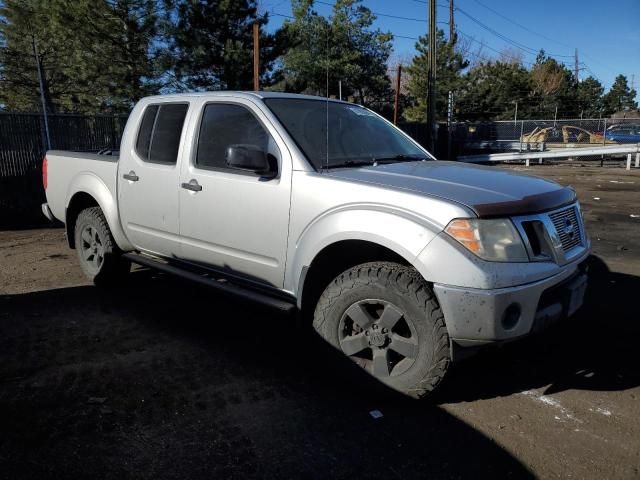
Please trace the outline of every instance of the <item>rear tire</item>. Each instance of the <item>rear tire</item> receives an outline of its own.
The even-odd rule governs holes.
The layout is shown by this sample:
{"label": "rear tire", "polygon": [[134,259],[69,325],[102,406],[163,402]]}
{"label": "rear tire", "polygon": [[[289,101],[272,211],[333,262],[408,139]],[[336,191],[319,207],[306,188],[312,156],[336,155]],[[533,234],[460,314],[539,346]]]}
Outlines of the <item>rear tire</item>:
{"label": "rear tire", "polygon": [[81,268],[84,274],[97,285],[114,285],[121,281],[129,272],[131,263],[122,257],[122,253],[117,246],[113,238],[106,220],[102,211],[99,207],[93,207],[82,210],[78,215],[75,226],[75,244]]}
{"label": "rear tire", "polygon": [[410,267],[388,262],[374,262],[356,266],[344,272],[332,281],[320,298],[315,311],[313,325],[318,334],[370,374],[393,389],[415,398],[423,397],[435,389],[443,379],[450,362],[449,338],[442,312],[430,287],[416,270]]}

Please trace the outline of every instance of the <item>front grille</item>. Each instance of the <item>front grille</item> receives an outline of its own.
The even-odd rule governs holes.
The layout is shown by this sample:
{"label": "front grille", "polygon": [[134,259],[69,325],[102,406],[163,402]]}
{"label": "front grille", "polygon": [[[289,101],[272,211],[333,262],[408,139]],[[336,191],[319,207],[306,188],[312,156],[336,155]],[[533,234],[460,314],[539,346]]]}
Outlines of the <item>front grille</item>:
{"label": "front grille", "polygon": [[563,210],[549,214],[549,216],[554,225],[561,242],[564,252],[568,251],[582,243],[582,228],[575,205]]}

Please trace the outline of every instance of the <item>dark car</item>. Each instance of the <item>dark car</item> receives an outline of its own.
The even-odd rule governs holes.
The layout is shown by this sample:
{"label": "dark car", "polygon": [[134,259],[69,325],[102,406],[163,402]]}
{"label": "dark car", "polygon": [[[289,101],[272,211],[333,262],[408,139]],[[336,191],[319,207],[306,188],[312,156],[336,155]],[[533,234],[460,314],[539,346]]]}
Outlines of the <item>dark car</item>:
{"label": "dark car", "polygon": [[620,143],[640,143],[640,124],[622,124],[618,125],[614,125],[607,129],[605,133],[606,140],[611,140]]}

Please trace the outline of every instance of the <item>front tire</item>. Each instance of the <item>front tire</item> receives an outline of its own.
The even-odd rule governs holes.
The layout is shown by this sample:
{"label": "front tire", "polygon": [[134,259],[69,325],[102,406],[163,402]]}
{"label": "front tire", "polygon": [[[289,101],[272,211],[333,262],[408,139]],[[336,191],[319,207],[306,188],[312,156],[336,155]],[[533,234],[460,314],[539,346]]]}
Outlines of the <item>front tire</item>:
{"label": "front tire", "polygon": [[442,312],[430,287],[414,268],[388,262],[374,262],[356,266],[344,272],[332,281],[320,298],[315,311],[313,325],[319,335],[374,377],[388,386],[407,395],[417,398],[423,397],[435,389],[443,379],[450,362],[449,339]]}
{"label": "front tire", "polygon": [[75,244],[81,268],[84,274],[97,285],[114,285],[121,281],[130,270],[130,262],[122,257],[122,253],[117,246],[113,238],[106,220],[102,211],[99,207],[93,207],[82,210],[78,215],[75,226]]}

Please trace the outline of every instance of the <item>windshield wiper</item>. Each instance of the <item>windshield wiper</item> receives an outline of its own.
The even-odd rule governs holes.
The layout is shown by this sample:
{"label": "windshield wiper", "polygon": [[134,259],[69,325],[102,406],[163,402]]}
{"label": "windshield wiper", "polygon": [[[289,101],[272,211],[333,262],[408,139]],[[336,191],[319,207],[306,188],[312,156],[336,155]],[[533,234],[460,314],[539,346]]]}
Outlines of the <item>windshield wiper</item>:
{"label": "windshield wiper", "polygon": [[398,155],[383,157],[372,157],[369,159],[348,160],[338,163],[328,165],[323,165],[323,168],[333,169],[334,168],[345,168],[365,166],[375,166],[379,164],[399,162],[418,161],[427,160],[427,157],[418,155],[414,155],[398,154]]}
{"label": "windshield wiper", "polygon": [[345,168],[363,166],[371,166],[375,164],[375,162],[372,158],[371,160],[348,160],[341,163],[325,165],[323,165],[323,168],[329,168],[327,169],[338,168]]}
{"label": "windshield wiper", "polygon": [[398,154],[399,155],[385,157],[373,158],[374,165],[382,163],[388,163],[410,161],[418,161],[427,160],[427,157],[418,155],[414,155]]}

